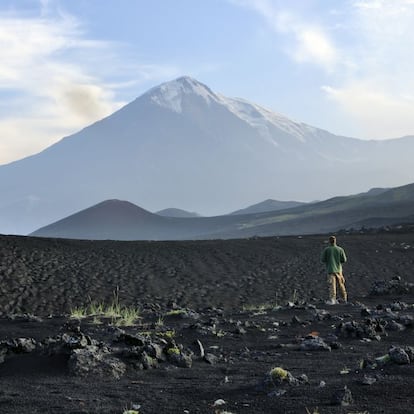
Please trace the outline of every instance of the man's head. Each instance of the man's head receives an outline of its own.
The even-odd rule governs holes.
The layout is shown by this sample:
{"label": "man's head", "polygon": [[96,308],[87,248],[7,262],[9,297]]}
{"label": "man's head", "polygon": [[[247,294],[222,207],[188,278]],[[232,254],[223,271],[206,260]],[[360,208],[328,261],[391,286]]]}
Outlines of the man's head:
{"label": "man's head", "polygon": [[333,245],[336,244],[336,237],[334,236],[330,236],[329,239],[329,243]]}

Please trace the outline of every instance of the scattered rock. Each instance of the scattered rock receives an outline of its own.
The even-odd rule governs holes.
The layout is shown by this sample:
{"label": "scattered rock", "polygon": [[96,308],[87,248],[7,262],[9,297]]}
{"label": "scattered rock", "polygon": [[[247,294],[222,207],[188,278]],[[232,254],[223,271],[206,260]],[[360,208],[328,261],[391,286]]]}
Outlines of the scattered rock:
{"label": "scattered rock", "polygon": [[61,339],[62,344],[69,349],[80,349],[92,345],[92,339],[88,336],[84,335],[83,333],[79,331],[79,332],[73,334],[67,333],[62,334]]}
{"label": "scattered rock", "polygon": [[214,365],[218,362],[219,358],[215,355],[211,353],[205,353],[204,358],[205,361],[212,365]]}
{"label": "scattered rock", "polygon": [[196,350],[195,355],[200,358],[204,358],[205,354],[204,349],[204,347],[200,340],[197,339],[194,343],[196,347]]}
{"label": "scattered rock", "polygon": [[275,389],[267,394],[268,397],[279,397],[283,395],[287,392],[285,389]]}
{"label": "scattered rock", "polygon": [[145,351],[141,353],[140,363],[141,363],[143,368],[146,369],[150,369],[157,368],[158,366],[158,362],[156,358],[152,356],[148,355]]}
{"label": "scattered rock", "polygon": [[166,360],[166,356],[164,352],[163,353],[163,348],[159,345],[153,342],[149,342],[144,348],[144,352],[145,352],[152,358],[159,361],[164,361]]}
{"label": "scattered rock", "polygon": [[388,322],[386,326],[388,330],[395,331],[402,331],[406,329],[405,326],[400,323],[399,323],[394,320],[390,320],[392,321]]}
{"label": "scattered rock", "polygon": [[364,323],[360,323],[353,320],[343,323],[338,324],[336,328],[336,335],[360,339],[367,338],[379,340],[381,339],[380,335],[386,335],[385,328],[386,322],[378,319],[366,319]]}
{"label": "scattered rock", "polygon": [[325,342],[322,338],[318,336],[308,335],[303,341],[300,346],[301,351],[331,351],[331,347],[325,343]]}
{"label": "scattered rock", "polygon": [[406,351],[403,348],[399,347],[392,347],[389,351],[388,353],[391,361],[397,364],[402,365],[410,364],[410,358]]}
{"label": "scattered rock", "polygon": [[332,405],[348,406],[354,403],[351,391],[346,387],[348,386],[344,386],[344,388],[335,392],[332,397]]}
{"label": "scattered rock", "polygon": [[372,377],[373,376],[364,375],[364,376],[361,381],[362,384],[365,385],[371,385],[375,383],[377,381],[376,378]]}
{"label": "scattered rock", "polygon": [[370,294],[374,296],[377,295],[405,294],[414,292],[414,284],[405,282],[401,280],[402,279],[398,276],[388,281],[383,280],[379,281],[375,281],[371,289]]}
{"label": "scattered rock", "polygon": [[74,349],[68,363],[69,371],[72,375],[84,377],[87,376],[111,377],[115,379],[121,378],[124,374],[126,370],[126,365],[121,361],[110,354],[108,350],[98,348],[95,344],[82,349]]}
{"label": "scattered rock", "polygon": [[222,407],[228,403],[222,399],[217,399],[212,405],[212,407]]}
{"label": "scattered rock", "polygon": [[0,343],[0,364],[4,362],[8,351],[7,346],[1,345]]}
{"label": "scattered rock", "polygon": [[182,351],[179,347],[175,346],[171,347],[166,350],[167,356],[167,360],[174,365],[184,368],[191,368],[192,364],[192,359],[191,355]]}
{"label": "scattered rock", "polygon": [[320,321],[331,319],[332,317],[331,313],[324,309],[315,309],[314,312],[314,319]]}
{"label": "scattered rock", "polygon": [[414,347],[412,346],[406,346],[404,349],[404,350],[407,354],[409,357],[411,363],[414,363]]}
{"label": "scattered rock", "polygon": [[121,332],[116,336],[115,341],[118,342],[122,342],[128,345],[135,346],[143,346],[146,342],[146,338],[141,336],[137,334],[136,335],[127,333],[121,330]]}
{"label": "scattered rock", "polygon": [[238,335],[245,335],[247,333],[246,329],[241,326],[237,326],[235,330],[234,331],[235,334]]}
{"label": "scattered rock", "polygon": [[399,324],[400,322],[403,326],[411,328],[414,327],[414,318],[410,315],[402,315],[398,318]]}
{"label": "scattered rock", "polygon": [[23,353],[29,353],[35,350],[36,348],[36,341],[32,338],[14,338],[16,339],[7,340],[0,343],[0,347],[3,349],[6,349],[6,352],[10,352],[18,354]]}

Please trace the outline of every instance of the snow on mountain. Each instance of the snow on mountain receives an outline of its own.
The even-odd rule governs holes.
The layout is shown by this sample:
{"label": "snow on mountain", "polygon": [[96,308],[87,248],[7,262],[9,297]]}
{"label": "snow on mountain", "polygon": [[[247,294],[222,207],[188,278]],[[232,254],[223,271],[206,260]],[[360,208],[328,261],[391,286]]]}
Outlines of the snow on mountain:
{"label": "snow on mountain", "polygon": [[171,110],[177,113],[183,113],[182,103],[183,97],[186,95],[195,95],[204,99],[207,104],[209,104],[213,101],[217,101],[217,96],[205,85],[190,77],[182,77],[175,80],[168,82],[162,84],[149,90],[143,97],[149,97],[151,101],[163,107]]}
{"label": "snow on mountain", "polygon": [[305,136],[310,133],[317,131],[317,129],[302,123],[293,121],[282,115],[240,98],[229,98],[214,92],[205,85],[190,77],[182,77],[173,81],[164,83],[157,87],[153,88],[144,95],[149,97],[151,101],[163,107],[171,110],[177,113],[182,113],[183,110],[182,103],[184,95],[193,95],[201,97],[208,106],[214,102],[225,107],[235,115],[259,131],[262,136],[277,146],[280,144],[274,138],[270,126],[273,126],[295,137],[301,142],[305,142]]}
{"label": "snow on mountain", "polygon": [[294,121],[293,121],[275,112],[273,112],[262,107],[239,98],[227,98],[221,95],[220,96],[220,101],[228,107],[230,111],[253,127],[258,129],[265,138],[269,139],[277,146],[280,144],[275,140],[269,127],[271,125],[295,137],[301,142],[305,142],[305,135],[317,129]]}

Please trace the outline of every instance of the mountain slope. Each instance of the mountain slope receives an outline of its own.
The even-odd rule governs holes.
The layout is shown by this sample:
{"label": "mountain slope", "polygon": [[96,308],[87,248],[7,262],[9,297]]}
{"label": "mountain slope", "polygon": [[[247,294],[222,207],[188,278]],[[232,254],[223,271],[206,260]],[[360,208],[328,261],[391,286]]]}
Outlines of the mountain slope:
{"label": "mountain slope", "polygon": [[193,212],[189,212],[181,209],[175,208],[168,208],[156,212],[155,214],[166,217],[186,218],[193,217],[200,217],[199,213]]}
{"label": "mountain slope", "polygon": [[282,211],[258,214],[253,217],[247,216],[245,222],[234,231],[223,232],[220,237],[224,238],[281,235],[295,235],[333,232],[343,229],[358,228],[368,226],[373,228],[388,225],[402,223],[412,223],[414,215],[414,184],[407,185],[382,191],[369,192],[345,197],[337,197],[320,202],[306,205]]}
{"label": "mountain slope", "polygon": [[305,204],[300,202],[292,201],[281,201],[269,199],[264,201],[236,211],[231,213],[231,215],[252,214],[265,212],[276,211],[296,207]]}
{"label": "mountain slope", "polygon": [[31,235],[35,236],[86,239],[112,239],[127,240],[134,239],[137,233],[141,234],[143,238],[150,239],[156,239],[160,233],[164,233],[169,226],[168,221],[161,217],[151,213],[127,201],[113,200],[108,200],[74,214],[57,222],[36,231]]}
{"label": "mountain slope", "polygon": [[236,210],[242,205],[252,205],[252,200],[265,199],[274,196],[281,200],[297,199],[306,200],[323,199],[341,194],[353,194],[375,186],[391,187],[414,180],[411,157],[414,152],[414,137],[383,141],[367,141],[337,136],[330,133],[292,120],[241,99],[225,98],[194,79],[183,77],[154,88],[110,116],[60,141],[38,154],[0,167],[0,233],[24,234],[107,199],[128,200],[154,212],[164,205],[180,205],[204,215],[213,215]]}
{"label": "mountain slope", "polygon": [[148,212],[130,203],[116,200],[110,200],[89,208],[34,232],[31,236],[88,239],[143,240],[168,240],[230,238],[242,238],[254,236],[295,235],[335,232],[341,229],[358,228],[363,226],[376,227],[400,223],[412,223],[414,216],[414,183],[382,192],[371,192],[350,196],[333,198],[322,202],[302,205],[294,208],[262,213],[239,215],[230,215],[202,218],[184,218],[162,217]]}
{"label": "mountain slope", "polygon": [[75,213],[54,223],[43,227],[30,234],[30,236],[59,238],[87,239],[100,240],[104,239],[121,240],[171,240],[190,239],[201,234],[215,234],[226,228],[231,229],[236,228],[238,219],[225,216],[206,218],[200,217],[194,218],[188,217],[182,218],[161,216],[147,211],[127,201],[115,200],[108,200]]}

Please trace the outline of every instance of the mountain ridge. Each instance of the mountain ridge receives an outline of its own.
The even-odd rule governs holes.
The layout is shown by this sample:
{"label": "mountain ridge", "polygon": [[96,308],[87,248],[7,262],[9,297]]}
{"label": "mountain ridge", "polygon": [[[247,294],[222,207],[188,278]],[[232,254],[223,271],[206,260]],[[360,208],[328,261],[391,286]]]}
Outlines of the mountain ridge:
{"label": "mountain ridge", "polygon": [[30,236],[87,239],[140,240],[168,240],[234,238],[313,234],[335,232],[344,229],[356,228],[368,225],[372,228],[403,223],[410,223],[414,216],[412,207],[414,199],[414,183],[380,192],[376,191],[349,196],[337,197],[315,203],[304,204],[281,210],[257,213],[228,215],[212,217],[163,217],[149,212],[128,202],[116,200],[105,201],[34,232]]}
{"label": "mountain ridge", "polygon": [[292,201],[283,201],[268,199],[263,201],[235,211],[229,214],[232,214],[230,215],[250,214],[287,209],[305,204],[307,203]]}
{"label": "mountain ridge", "polygon": [[[182,205],[205,216],[213,216],[236,210],[242,205],[251,205],[254,200],[273,198],[284,200],[307,200],[324,199],[341,194],[354,194],[372,187],[391,187],[414,181],[414,172],[411,167],[411,155],[414,151],[414,137],[379,142],[343,137],[288,119],[254,104],[239,99],[223,97],[192,78],[186,77],[162,84],[176,92],[163,95],[162,85],[153,88],[111,115],[65,138],[37,154],[0,167],[0,233],[26,234],[79,210],[107,199],[129,200],[133,203],[145,205],[150,211],[156,211],[167,205]],[[182,112],[177,112],[168,106],[171,100]],[[161,102],[151,98],[155,96],[166,98]]]}

